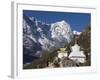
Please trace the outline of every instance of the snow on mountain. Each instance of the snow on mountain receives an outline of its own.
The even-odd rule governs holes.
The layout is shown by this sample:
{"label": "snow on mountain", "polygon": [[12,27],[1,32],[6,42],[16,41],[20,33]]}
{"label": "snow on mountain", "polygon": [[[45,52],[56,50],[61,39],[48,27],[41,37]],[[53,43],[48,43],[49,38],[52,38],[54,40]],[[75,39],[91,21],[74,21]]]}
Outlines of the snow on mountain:
{"label": "snow on mountain", "polygon": [[74,35],[79,35],[83,32],[79,32],[75,30],[73,32]]}
{"label": "snow on mountain", "polygon": [[[51,37],[55,42],[56,40],[55,44],[60,47],[64,47],[63,46],[71,41],[73,37],[73,34],[69,24],[65,21],[64,20],[62,21],[51,24],[51,30],[50,28],[51,33]],[[59,44],[58,45],[58,43],[59,43]]]}
{"label": "snow on mountain", "polygon": [[71,29],[69,24],[65,21],[63,21],[65,20],[54,23],[50,24],[46,24],[40,21],[39,21],[33,17],[29,17],[24,15],[23,18],[23,45],[25,52],[24,50],[24,54],[39,55],[43,52],[46,51],[52,51],[61,47],[63,47],[70,42],[71,42],[71,41],[73,37],[73,33]]}

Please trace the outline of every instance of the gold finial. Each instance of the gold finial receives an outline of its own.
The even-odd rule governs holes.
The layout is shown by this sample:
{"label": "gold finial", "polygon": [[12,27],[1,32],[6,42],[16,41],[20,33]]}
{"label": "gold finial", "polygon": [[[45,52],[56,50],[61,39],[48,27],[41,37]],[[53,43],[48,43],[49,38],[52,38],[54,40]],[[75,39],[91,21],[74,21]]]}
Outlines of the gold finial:
{"label": "gold finial", "polygon": [[77,39],[75,39],[75,44],[77,44]]}

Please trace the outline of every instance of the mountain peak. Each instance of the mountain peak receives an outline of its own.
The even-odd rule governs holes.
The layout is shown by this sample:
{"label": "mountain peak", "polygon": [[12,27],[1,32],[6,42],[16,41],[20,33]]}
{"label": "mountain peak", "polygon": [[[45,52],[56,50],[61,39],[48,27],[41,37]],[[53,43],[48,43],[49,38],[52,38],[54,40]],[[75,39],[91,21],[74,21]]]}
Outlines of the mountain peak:
{"label": "mountain peak", "polygon": [[28,18],[32,21],[33,21],[37,20],[33,17],[30,17]]}
{"label": "mountain peak", "polygon": [[[38,51],[42,52],[40,53],[41,55],[43,51],[52,51],[61,47],[63,47],[71,41],[73,37],[73,33],[69,24],[64,20],[54,23],[53,23],[50,25],[47,24],[42,22],[42,21],[37,20],[35,17],[33,17],[23,16],[25,17],[23,21],[24,21],[23,24],[24,22],[23,28],[25,29],[24,32],[25,30],[24,36],[24,40],[23,44],[25,49],[29,49],[27,50],[31,52],[27,53],[28,54],[30,54],[35,55],[37,52]],[[30,32],[30,34],[27,33]]]}
{"label": "mountain peak", "polygon": [[64,20],[62,20],[61,23],[68,23]]}
{"label": "mountain peak", "polygon": [[79,32],[75,30],[73,32],[74,35],[79,35],[83,32]]}

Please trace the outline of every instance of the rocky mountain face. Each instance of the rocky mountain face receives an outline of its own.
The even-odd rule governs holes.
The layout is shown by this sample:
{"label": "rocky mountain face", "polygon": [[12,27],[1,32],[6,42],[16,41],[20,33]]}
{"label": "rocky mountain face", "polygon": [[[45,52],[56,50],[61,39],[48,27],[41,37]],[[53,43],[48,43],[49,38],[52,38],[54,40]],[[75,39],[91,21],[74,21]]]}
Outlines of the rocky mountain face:
{"label": "rocky mountain face", "polygon": [[[73,33],[71,29],[69,24],[65,21],[64,20],[62,21],[50,24],[42,23],[44,22],[39,21],[33,17],[29,17],[25,15],[23,15],[23,54],[32,55],[30,56],[40,57],[42,53],[49,52],[51,52],[55,50],[61,48],[59,47],[63,47],[67,44],[70,43],[73,38]],[[25,59],[24,60],[25,62]]]}
{"label": "rocky mountain face", "polygon": [[83,48],[82,49],[84,52],[86,56],[86,59],[87,63],[86,61],[85,65],[90,66],[91,64],[91,25],[88,25],[86,28],[79,37],[78,40],[79,45]]}
{"label": "rocky mountain face", "polygon": [[87,53],[90,53],[91,41],[91,28],[89,24],[79,37],[78,40],[80,46],[82,46]]}

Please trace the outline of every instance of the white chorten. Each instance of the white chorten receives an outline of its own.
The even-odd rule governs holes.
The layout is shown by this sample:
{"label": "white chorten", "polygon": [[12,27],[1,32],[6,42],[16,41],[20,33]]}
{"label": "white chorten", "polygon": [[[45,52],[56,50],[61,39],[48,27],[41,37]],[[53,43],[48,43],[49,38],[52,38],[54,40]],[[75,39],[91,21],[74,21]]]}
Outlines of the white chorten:
{"label": "white chorten", "polygon": [[64,50],[67,48],[60,48],[60,51],[58,51],[58,58],[62,59],[60,58],[64,57],[67,57],[68,56],[67,51]]}
{"label": "white chorten", "polygon": [[74,61],[78,62],[79,63],[84,63],[86,60],[85,61],[86,57],[83,51],[80,51],[80,47],[76,42],[74,46],[72,46],[72,51],[69,56],[69,58],[73,60]]}

